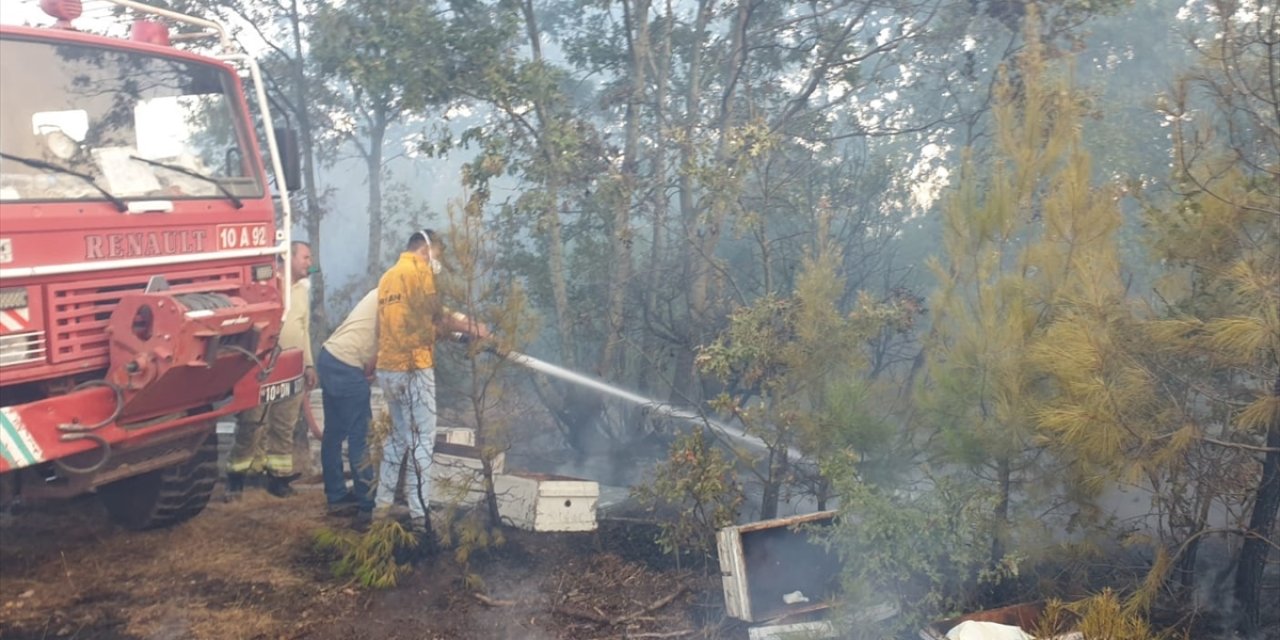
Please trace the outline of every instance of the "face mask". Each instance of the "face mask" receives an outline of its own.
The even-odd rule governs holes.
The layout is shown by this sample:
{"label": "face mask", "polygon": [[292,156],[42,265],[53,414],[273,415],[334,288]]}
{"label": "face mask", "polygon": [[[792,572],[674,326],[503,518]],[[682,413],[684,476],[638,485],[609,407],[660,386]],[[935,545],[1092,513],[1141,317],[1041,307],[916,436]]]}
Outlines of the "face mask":
{"label": "face mask", "polygon": [[433,274],[440,274],[442,270],[442,263],[438,260],[433,257],[429,259],[431,269]]}

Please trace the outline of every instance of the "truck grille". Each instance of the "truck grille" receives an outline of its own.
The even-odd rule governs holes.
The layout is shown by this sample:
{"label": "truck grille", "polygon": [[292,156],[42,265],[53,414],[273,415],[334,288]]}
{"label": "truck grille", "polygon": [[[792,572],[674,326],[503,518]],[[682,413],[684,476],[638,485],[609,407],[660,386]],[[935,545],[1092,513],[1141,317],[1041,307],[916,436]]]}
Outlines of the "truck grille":
{"label": "truck grille", "polygon": [[[50,362],[55,363],[86,359],[101,359],[105,366],[108,355],[108,342],[104,330],[122,295],[145,291],[150,276],[137,276],[99,279],[49,285],[48,293],[50,340]],[[240,266],[185,271],[164,275],[173,290],[231,293],[238,289],[243,281],[243,270]]]}

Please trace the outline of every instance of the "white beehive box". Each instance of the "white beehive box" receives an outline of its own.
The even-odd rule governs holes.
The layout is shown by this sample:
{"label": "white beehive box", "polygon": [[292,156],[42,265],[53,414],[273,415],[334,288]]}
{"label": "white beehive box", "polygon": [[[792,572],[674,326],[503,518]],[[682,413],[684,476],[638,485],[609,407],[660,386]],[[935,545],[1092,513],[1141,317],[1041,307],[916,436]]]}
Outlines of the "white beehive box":
{"label": "white beehive box", "polygon": [[[433,454],[430,472],[432,487],[431,492],[432,502],[438,504],[456,503],[466,505],[475,504],[484,498],[483,485],[482,463],[479,449],[472,446],[442,442],[437,438]],[[505,454],[500,452],[491,460],[495,481],[505,467]]]}
{"label": "white beehive box", "polygon": [[475,447],[476,445],[475,431],[469,428],[453,427],[444,427],[442,428],[437,428],[436,437],[437,442]]}
{"label": "white beehive box", "polygon": [[545,532],[594,531],[597,525],[596,508],[599,497],[599,486],[596,482],[570,477],[530,473],[497,474],[494,479],[500,518],[506,524],[525,530]]}

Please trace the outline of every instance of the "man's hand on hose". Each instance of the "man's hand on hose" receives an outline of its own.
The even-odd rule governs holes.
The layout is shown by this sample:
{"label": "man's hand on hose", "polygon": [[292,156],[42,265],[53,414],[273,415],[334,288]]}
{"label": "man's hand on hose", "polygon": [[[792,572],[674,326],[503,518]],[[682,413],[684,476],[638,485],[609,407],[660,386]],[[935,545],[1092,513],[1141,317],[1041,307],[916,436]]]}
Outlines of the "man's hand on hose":
{"label": "man's hand on hose", "polygon": [[492,335],[491,331],[487,325],[477,321],[460,312],[453,311],[448,313],[443,327],[445,332],[451,334],[459,334],[454,337],[463,341],[483,341],[489,339]]}
{"label": "man's hand on hose", "polygon": [[316,388],[318,384],[318,376],[316,370],[313,366],[307,366],[304,371],[304,381],[308,390]]}

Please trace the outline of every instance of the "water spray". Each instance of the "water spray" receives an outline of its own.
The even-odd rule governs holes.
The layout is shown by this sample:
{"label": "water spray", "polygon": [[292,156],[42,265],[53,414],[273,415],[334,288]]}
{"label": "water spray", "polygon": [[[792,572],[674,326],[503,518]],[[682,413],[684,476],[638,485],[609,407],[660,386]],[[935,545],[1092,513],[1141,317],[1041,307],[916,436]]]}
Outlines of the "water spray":
{"label": "water spray", "polygon": [[[490,349],[494,354],[535,371],[627,401],[649,412],[707,427],[723,436],[740,442],[759,450],[768,450],[768,446],[761,438],[748,434],[742,430],[706,416],[700,413],[628,391],[595,378],[575,372],[519,352],[511,351],[501,352]],[[798,462],[804,458],[799,451],[791,447],[787,447],[787,455],[790,462]]]}

